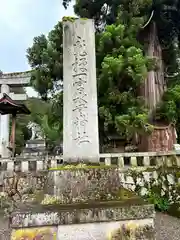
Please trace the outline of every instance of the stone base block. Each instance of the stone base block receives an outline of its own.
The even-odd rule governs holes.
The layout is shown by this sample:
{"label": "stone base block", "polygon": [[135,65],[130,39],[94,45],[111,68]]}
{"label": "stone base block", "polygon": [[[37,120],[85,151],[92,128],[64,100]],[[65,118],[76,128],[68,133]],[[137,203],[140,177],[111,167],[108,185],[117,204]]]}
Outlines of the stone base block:
{"label": "stone base block", "polygon": [[154,224],[153,219],[142,219],[144,220],[120,221],[116,221],[99,223],[79,224],[52,226],[50,226],[35,228],[13,229],[11,236],[12,240],[26,239],[22,237],[31,236],[31,239],[36,239],[36,237],[40,237],[37,239],[42,239],[41,236],[45,239],[52,240],[93,240],[119,240],[123,239],[136,240],[154,240]]}
{"label": "stone base block", "polygon": [[[101,240],[114,240],[118,239],[141,240],[155,240],[154,225],[154,221],[155,213],[153,205],[139,203],[137,202],[133,203],[130,199],[125,202],[108,202],[88,204],[80,204],[62,205],[36,206],[36,208],[15,212],[12,215],[11,221],[12,235],[12,240],[18,240],[25,236],[30,235],[35,237],[40,235],[47,236],[49,240],[67,240],[94,240],[92,239]],[[16,235],[21,237],[17,238]]]}
{"label": "stone base block", "polygon": [[20,208],[19,211],[14,212],[11,219],[12,237],[18,235],[19,239],[15,237],[11,240],[18,240],[23,239],[23,236],[31,235],[31,239],[40,239],[43,234],[43,239],[54,240],[89,240],[142,240],[154,240],[154,219],[155,215],[154,206],[145,202],[133,192],[126,189],[122,188],[120,175],[118,169],[114,168],[96,168],[70,169],[55,171],[49,171],[48,180],[52,185],[47,184],[48,188],[55,188],[54,195],[44,195],[43,200],[35,203],[28,208],[26,204],[24,209]]}
{"label": "stone base block", "polygon": [[57,232],[58,240],[62,239],[65,240],[71,240],[69,239],[76,240],[119,240],[123,239],[140,240],[140,239],[147,240],[154,240],[154,224],[153,219],[143,219],[143,220],[121,221],[114,222],[116,221],[100,223],[81,224],[77,224],[62,226],[58,226]]}

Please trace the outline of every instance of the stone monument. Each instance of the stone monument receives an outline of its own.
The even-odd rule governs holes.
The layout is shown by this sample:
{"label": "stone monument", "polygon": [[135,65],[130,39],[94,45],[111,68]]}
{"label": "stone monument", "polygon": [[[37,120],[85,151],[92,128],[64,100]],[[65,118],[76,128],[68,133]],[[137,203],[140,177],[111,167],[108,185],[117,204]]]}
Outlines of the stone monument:
{"label": "stone monument", "polygon": [[65,162],[74,161],[72,162],[82,161],[99,162],[99,144],[98,123],[97,100],[96,72],[95,53],[95,35],[94,22],[90,20],[75,19],[77,20],[63,22],[64,33],[63,38],[63,59],[64,81],[63,86],[64,90],[63,97],[63,102],[64,106],[63,111],[63,121],[64,125],[63,132],[63,158]]}
{"label": "stone monument", "polygon": [[37,123],[31,122],[28,124],[28,128],[32,131],[32,134],[31,139],[26,142],[26,146],[24,150],[23,151],[22,155],[25,157],[39,156],[44,157],[47,155],[45,139],[40,127]]}
{"label": "stone monument", "polygon": [[[2,74],[1,73],[0,78],[1,92],[0,97],[1,99],[3,97],[3,93],[5,93],[11,97],[13,101],[14,100],[20,100],[22,101],[27,99],[27,95],[25,94],[18,94],[10,93],[10,88],[17,87],[24,87],[28,85],[30,81],[31,76],[31,72],[29,71],[25,72],[15,73]],[[0,153],[1,157],[9,157],[10,154],[9,153],[8,147],[9,147],[9,115],[1,115],[0,120]]]}
{"label": "stone monument", "polygon": [[10,226],[12,230],[12,239],[26,238],[29,234],[35,238],[65,240],[69,239],[90,240],[94,239],[98,240],[113,239],[155,240],[154,229],[154,219],[155,215],[154,206],[139,198],[136,193],[123,188],[123,179],[118,167],[97,166],[99,152],[98,133],[97,102],[95,64],[94,32],[93,21],[89,19],[85,20],[79,19],[64,22],[64,98],[64,143],[63,156],[65,161],[72,161],[76,163],[83,160],[94,162],[94,166],[89,166],[86,164],[78,164],[64,165],[59,168],[56,166],[51,167],[47,173],[46,180],[46,194],[34,201],[34,207],[32,204],[21,211],[17,210],[12,213]]}

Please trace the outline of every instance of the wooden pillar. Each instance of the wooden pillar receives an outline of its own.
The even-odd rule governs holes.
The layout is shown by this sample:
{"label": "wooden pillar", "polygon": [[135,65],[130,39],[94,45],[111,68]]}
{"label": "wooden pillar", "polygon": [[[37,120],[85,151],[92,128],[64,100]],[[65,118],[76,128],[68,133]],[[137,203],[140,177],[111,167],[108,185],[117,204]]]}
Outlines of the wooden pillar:
{"label": "wooden pillar", "polygon": [[15,157],[16,146],[15,143],[15,139],[16,125],[16,113],[14,114],[12,114],[12,123],[11,138],[11,142],[12,152],[12,156]]}

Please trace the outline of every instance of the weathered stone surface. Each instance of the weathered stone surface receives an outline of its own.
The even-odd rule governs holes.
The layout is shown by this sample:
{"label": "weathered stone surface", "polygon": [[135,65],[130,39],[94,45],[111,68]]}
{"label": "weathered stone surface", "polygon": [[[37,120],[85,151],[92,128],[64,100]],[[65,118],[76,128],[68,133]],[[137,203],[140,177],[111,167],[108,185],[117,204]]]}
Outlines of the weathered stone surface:
{"label": "weathered stone surface", "polygon": [[146,197],[153,192],[155,194],[161,198],[165,198],[169,205],[170,205],[179,203],[180,197],[180,189],[179,185],[180,181],[180,168],[178,167],[161,167],[157,168],[149,168],[140,170],[134,169],[124,171],[120,171],[121,185],[125,188],[138,193],[139,196]]}
{"label": "weathered stone surface", "polygon": [[4,74],[1,76],[0,77],[0,85],[5,84],[7,84],[11,86],[16,87],[28,86],[30,82],[32,71],[26,71],[24,72],[17,72]]}
{"label": "weathered stone surface", "polygon": [[119,197],[118,192],[121,188],[121,180],[119,174],[118,168],[102,167],[98,167],[94,168],[87,168],[71,169],[52,171],[48,172],[48,183],[50,191],[52,191],[54,185],[54,195],[58,196],[61,200],[61,203],[66,203],[85,202],[99,200],[116,199]]}
{"label": "weathered stone surface", "polygon": [[12,232],[11,237],[12,240],[27,239],[41,239],[54,240],[58,239],[57,236],[57,226],[45,226],[47,227],[35,228],[18,229],[14,229]]}
{"label": "weathered stone surface", "polygon": [[37,227],[35,228],[13,229],[12,233],[11,235],[13,239],[17,240],[28,236],[34,237],[33,239],[38,236],[38,237],[43,236],[43,238],[47,238],[49,240],[55,240],[53,239],[62,240],[60,239],[67,240],[72,240],[70,239],[79,240],[91,240],[95,239],[97,240],[122,239],[126,239],[125,237],[132,237],[127,239],[142,240],[140,239],[147,240],[154,240],[154,226],[153,219],[144,219],[142,220],[134,220],[130,222],[128,221],[116,221],[99,223],[79,224],[69,225],[63,226],[59,225],[58,227],[56,226]]}
{"label": "weathered stone surface", "polygon": [[139,219],[154,218],[155,216],[154,206],[149,204],[144,204],[144,205],[136,203],[133,204],[132,201],[126,201],[130,204],[125,204],[121,202],[104,203],[104,206],[96,203],[96,207],[92,207],[92,205],[88,204],[84,205],[84,210],[80,204],[76,205],[67,206],[48,206],[44,207],[36,206],[36,208],[20,212],[13,212],[12,217],[11,224],[13,228],[24,227],[28,227],[48,225],[62,225],[82,223],[103,222],[126,220]]}
{"label": "weathered stone surface", "polygon": [[[154,240],[154,219],[155,215],[154,206],[145,202],[132,192],[127,191],[121,187],[121,180],[118,168],[102,167],[94,167],[90,166],[83,168],[64,169],[57,171],[50,171],[48,178],[52,178],[54,184],[55,182],[56,193],[60,198],[60,202],[49,205],[48,204],[42,205],[42,199],[31,204],[22,206],[17,209],[11,215],[11,228],[14,229],[35,227],[40,229],[43,226],[58,226],[57,240],[74,238],[72,239],[88,240],[90,235],[95,237],[95,239],[101,240],[108,239],[107,234],[111,235],[113,240],[115,236],[122,237],[124,233],[129,234],[133,226],[133,234],[135,240],[145,239],[150,240]],[[47,188],[53,188],[53,184],[51,187],[47,183]],[[133,225],[130,226],[131,220]]]}
{"label": "weathered stone surface", "polygon": [[45,142],[45,140],[43,139],[31,139],[33,140],[28,140],[26,143],[26,147],[32,148],[35,147],[41,147],[45,148],[46,147]]}
{"label": "weathered stone surface", "polygon": [[99,143],[98,124],[97,101],[96,73],[95,54],[95,33],[93,21],[89,19],[85,20],[81,19],[77,19],[72,21],[66,21],[63,23],[64,27],[63,42],[63,66],[64,80],[63,87],[64,91],[63,98],[63,114],[64,118],[63,120],[64,124],[63,137],[63,157],[65,161],[88,161],[95,162],[99,161]]}
{"label": "weathered stone surface", "polygon": [[22,198],[23,196],[24,195],[33,194],[38,191],[44,191],[46,186],[47,180],[47,175],[46,173],[42,173],[41,175],[40,171],[38,174],[33,173],[25,174],[22,173],[16,174],[12,172],[3,172],[5,173],[1,176],[2,178],[3,193],[4,192],[8,192],[8,190],[16,188],[16,189],[20,194]]}
{"label": "weathered stone surface", "polygon": [[[105,168],[99,167],[99,169],[76,169],[62,170],[45,172],[23,173],[16,173],[20,175],[17,187],[18,190],[22,196],[23,200],[28,201],[33,198],[35,193],[38,191],[42,191],[43,195],[42,204],[47,204],[60,203],[69,204],[78,202],[84,203],[88,201],[93,201],[94,199],[98,199],[102,201],[114,198],[121,196],[121,190],[124,188],[134,192],[128,196],[129,193],[123,190],[122,193],[124,199],[133,197],[133,199],[137,199],[135,193],[143,197],[145,197],[153,191],[159,196],[168,200],[168,204],[179,204],[180,196],[180,190],[179,186],[180,180],[180,168],[175,168],[155,169],[139,170],[133,169],[129,171],[113,168]],[[13,176],[14,172],[1,172],[0,177],[0,183],[2,191],[4,191],[12,185]],[[51,198],[55,197],[55,198],[51,203]],[[111,184],[113,181],[113,186],[111,189]],[[19,201],[19,197],[17,196],[17,201]],[[9,178],[9,182],[8,184],[7,178]],[[53,196],[54,192],[57,196]],[[46,195],[47,192],[51,195]],[[97,173],[100,171],[101,175]],[[47,179],[47,173],[48,175],[48,182]],[[117,195],[113,194],[117,192]]]}
{"label": "weathered stone surface", "polygon": [[[147,219],[145,220],[135,220],[130,222],[128,221],[121,221],[104,223],[78,224],[71,226],[65,225],[67,226],[59,226],[58,229],[57,239],[62,240],[60,239],[67,240],[73,239],[76,240],[113,240],[117,239],[145,240],[153,240],[155,239],[154,234],[154,227],[153,220],[151,219]],[[125,238],[129,236],[131,236],[131,238]]]}
{"label": "weathered stone surface", "polygon": [[37,156],[47,156],[47,152],[45,144],[45,140],[43,139],[35,139],[31,140],[28,140],[26,144],[26,146],[23,151],[22,156],[28,158],[26,157]]}

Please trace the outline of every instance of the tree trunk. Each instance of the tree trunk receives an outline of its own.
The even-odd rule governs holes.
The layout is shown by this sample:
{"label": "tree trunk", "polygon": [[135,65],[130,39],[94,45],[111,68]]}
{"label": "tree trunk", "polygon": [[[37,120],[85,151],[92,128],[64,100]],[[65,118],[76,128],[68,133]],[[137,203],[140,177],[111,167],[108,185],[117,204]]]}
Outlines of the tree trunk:
{"label": "tree trunk", "polygon": [[144,89],[143,95],[145,99],[146,106],[148,107],[150,113],[152,113],[155,108],[160,101],[164,92],[166,89],[166,85],[164,79],[164,69],[162,57],[162,51],[161,46],[158,39],[156,26],[155,22],[152,22],[149,27],[149,31],[148,32],[146,41],[147,43],[147,47],[146,52],[147,56],[151,58],[155,58],[157,63],[157,69],[149,72],[146,80],[145,80],[143,89]]}
{"label": "tree trunk", "polygon": [[147,78],[141,88],[141,93],[145,100],[146,105],[149,110],[149,117],[150,123],[154,125],[154,129],[153,133],[149,136],[141,136],[140,138],[139,151],[170,151],[173,149],[173,145],[176,141],[174,134],[175,130],[174,126],[168,124],[167,126],[162,123],[158,123],[157,127],[157,122],[153,121],[157,105],[161,100],[164,93],[167,87],[164,78],[164,66],[162,58],[162,49],[158,39],[157,30],[155,22],[151,22],[150,24],[144,33],[143,40],[147,43],[146,52],[147,56],[151,58],[155,58],[157,63],[157,68],[149,72]]}

